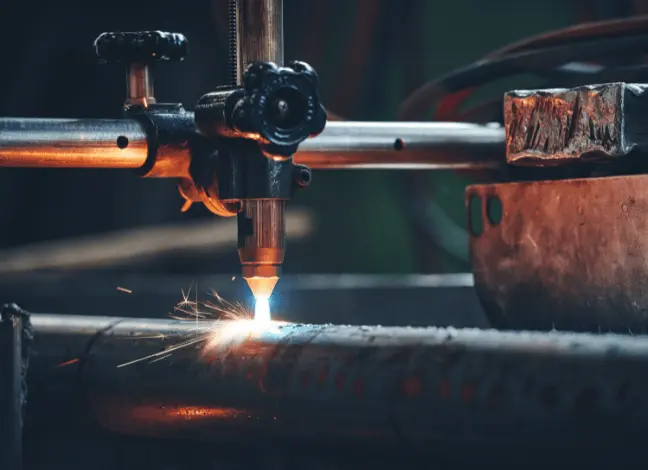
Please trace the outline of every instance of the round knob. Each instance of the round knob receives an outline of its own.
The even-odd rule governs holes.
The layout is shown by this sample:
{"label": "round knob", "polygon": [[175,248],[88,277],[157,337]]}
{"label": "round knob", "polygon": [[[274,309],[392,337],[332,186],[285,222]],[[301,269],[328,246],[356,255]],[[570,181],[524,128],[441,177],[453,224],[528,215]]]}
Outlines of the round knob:
{"label": "round knob", "polygon": [[248,132],[257,133],[270,144],[281,147],[291,147],[297,145],[307,138],[318,134],[324,129],[326,122],[326,112],[320,101],[318,90],[318,77],[314,70],[308,65],[302,62],[293,62],[287,67],[279,67],[272,63],[260,62],[250,65],[244,75],[243,82],[246,97],[235,122],[236,126]]}
{"label": "round knob", "polygon": [[94,45],[97,54],[101,60],[109,62],[125,62],[129,63],[140,62],[150,62],[163,60],[182,61],[188,54],[188,42],[184,35],[177,33],[173,33],[158,31],[143,31],[141,32],[109,32],[101,34],[95,41]]}

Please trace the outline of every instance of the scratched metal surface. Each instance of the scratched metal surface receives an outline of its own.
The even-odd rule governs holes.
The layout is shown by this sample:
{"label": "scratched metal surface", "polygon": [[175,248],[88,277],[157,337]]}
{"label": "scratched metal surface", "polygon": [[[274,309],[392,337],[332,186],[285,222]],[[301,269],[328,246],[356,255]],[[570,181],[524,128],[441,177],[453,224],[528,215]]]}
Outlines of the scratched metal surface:
{"label": "scratched metal surface", "polygon": [[[75,396],[83,410],[88,403],[96,419],[105,427],[121,434],[214,441],[265,442],[272,446],[325,447],[330,443],[364,443],[418,453],[469,463],[538,462],[555,460],[556,451],[584,462],[631,456],[642,449],[648,426],[648,342],[640,337],[559,333],[520,333],[470,329],[420,328],[389,328],[322,325],[287,325],[236,344],[206,352],[198,344],[175,351],[169,356],[119,367],[125,363],[157,352],[202,333],[191,322],[35,315],[36,351],[34,366],[47,381],[36,387],[36,396],[55,392],[47,388],[53,383],[73,385],[63,396]],[[70,336],[87,339],[83,360],[44,372],[43,365],[54,366],[46,351]],[[51,408],[69,415],[71,408],[51,401]]]}
{"label": "scratched metal surface", "polygon": [[[469,186],[466,198],[480,202],[483,232],[471,234],[470,243],[476,292],[492,325],[497,328],[604,332],[611,331],[639,334],[648,332],[648,175]],[[490,201],[500,200],[503,214],[499,223],[490,223],[487,207]]]}
{"label": "scratched metal surface", "polygon": [[643,123],[648,104],[645,94],[646,85],[619,83],[584,86],[571,89],[556,89],[521,91],[511,91],[504,96],[504,111],[507,161],[511,164],[545,166],[586,161],[617,160],[636,149],[645,149],[646,139]]}

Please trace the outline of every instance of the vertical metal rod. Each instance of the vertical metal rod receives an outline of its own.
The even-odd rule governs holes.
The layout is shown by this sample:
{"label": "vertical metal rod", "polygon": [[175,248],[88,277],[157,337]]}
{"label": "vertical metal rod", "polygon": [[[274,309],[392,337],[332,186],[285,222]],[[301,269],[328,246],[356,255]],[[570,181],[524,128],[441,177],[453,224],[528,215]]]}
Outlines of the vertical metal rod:
{"label": "vertical metal rod", "polygon": [[22,444],[24,391],[23,386],[23,314],[15,305],[4,306],[0,316],[0,469],[5,470],[22,470]]}
{"label": "vertical metal rod", "polygon": [[[239,215],[239,254],[243,267],[243,276],[248,282],[255,296],[270,296],[277,281],[284,255],[284,247],[285,227],[284,223],[285,201],[275,199],[261,202],[257,200],[248,199],[243,201],[243,207]],[[237,0],[237,46],[238,81],[240,85],[246,68],[254,61],[273,62],[283,66],[283,0]]]}
{"label": "vertical metal rod", "polygon": [[266,61],[273,62],[279,65],[283,65],[284,59],[283,32],[283,0],[237,0],[237,32],[238,54],[238,78],[239,84],[245,70],[251,62]]}
{"label": "vertical metal rod", "polygon": [[228,0],[228,84],[232,87],[237,87],[239,84],[238,67],[239,57],[238,59],[239,51],[237,35],[238,11],[238,0]]}
{"label": "vertical metal rod", "polygon": [[137,105],[147,107],[151,104],[155,104],[156,100],[154,94],[154,85],[152,72],[149,64],[143,63],[134,63],[128,65],[127,72],[127,99],[126,103],[129,105]]}

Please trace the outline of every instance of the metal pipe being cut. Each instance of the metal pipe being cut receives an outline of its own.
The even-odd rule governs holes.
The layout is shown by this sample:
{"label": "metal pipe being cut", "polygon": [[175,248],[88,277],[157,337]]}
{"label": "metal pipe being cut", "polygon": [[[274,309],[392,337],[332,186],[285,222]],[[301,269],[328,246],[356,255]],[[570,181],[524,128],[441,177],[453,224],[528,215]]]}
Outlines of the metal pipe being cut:
{"label": "metal pipe being cut", "polygon": [[440,445],[475,442],[485,446],[502,446],[524,452],[565,447],[591,449],[599,444],[627,450],[648,433],[648,341],[640,337],[559,333],[530,333],[434,328],[394,328],[272,323],[264,326],[245,321],[222,323],[49,315],[32,315],[36,338],[32,373],[53,380],[53,373],[64,374],[71,388],[81,384],[93,415],[103,426],[123,434],[202,439],[261,435],[332,441],[348,439],[381,439],[402,444],[424,442]]}

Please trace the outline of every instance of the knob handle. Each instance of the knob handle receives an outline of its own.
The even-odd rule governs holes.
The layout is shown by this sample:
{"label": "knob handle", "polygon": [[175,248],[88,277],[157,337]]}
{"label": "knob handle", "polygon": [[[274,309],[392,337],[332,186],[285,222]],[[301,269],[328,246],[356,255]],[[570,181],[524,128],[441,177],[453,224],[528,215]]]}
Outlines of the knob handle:
{"label": "knob handle", "polygon": [[296,151],[298,145],[306,139],[322,132],[326,123],[326,112],[320,100],[318,89],[318,77],[315,71],[305,62],[293,62],[284,68],[268,62],[258,62],[250,65],[244,74],[243,83],[245,97],[235,111],[234,125],[241,131],[248,133],[255,133],[282,154]]}
{"label": "knob handle", "polygon": [[106,32],[97,37],[94,44],[95,50],[100,59],[105,62],[148,63],[156,61],[181,61],[188,55],[188,42],[183,34],[158,31],[142,31],[140,32]]}

